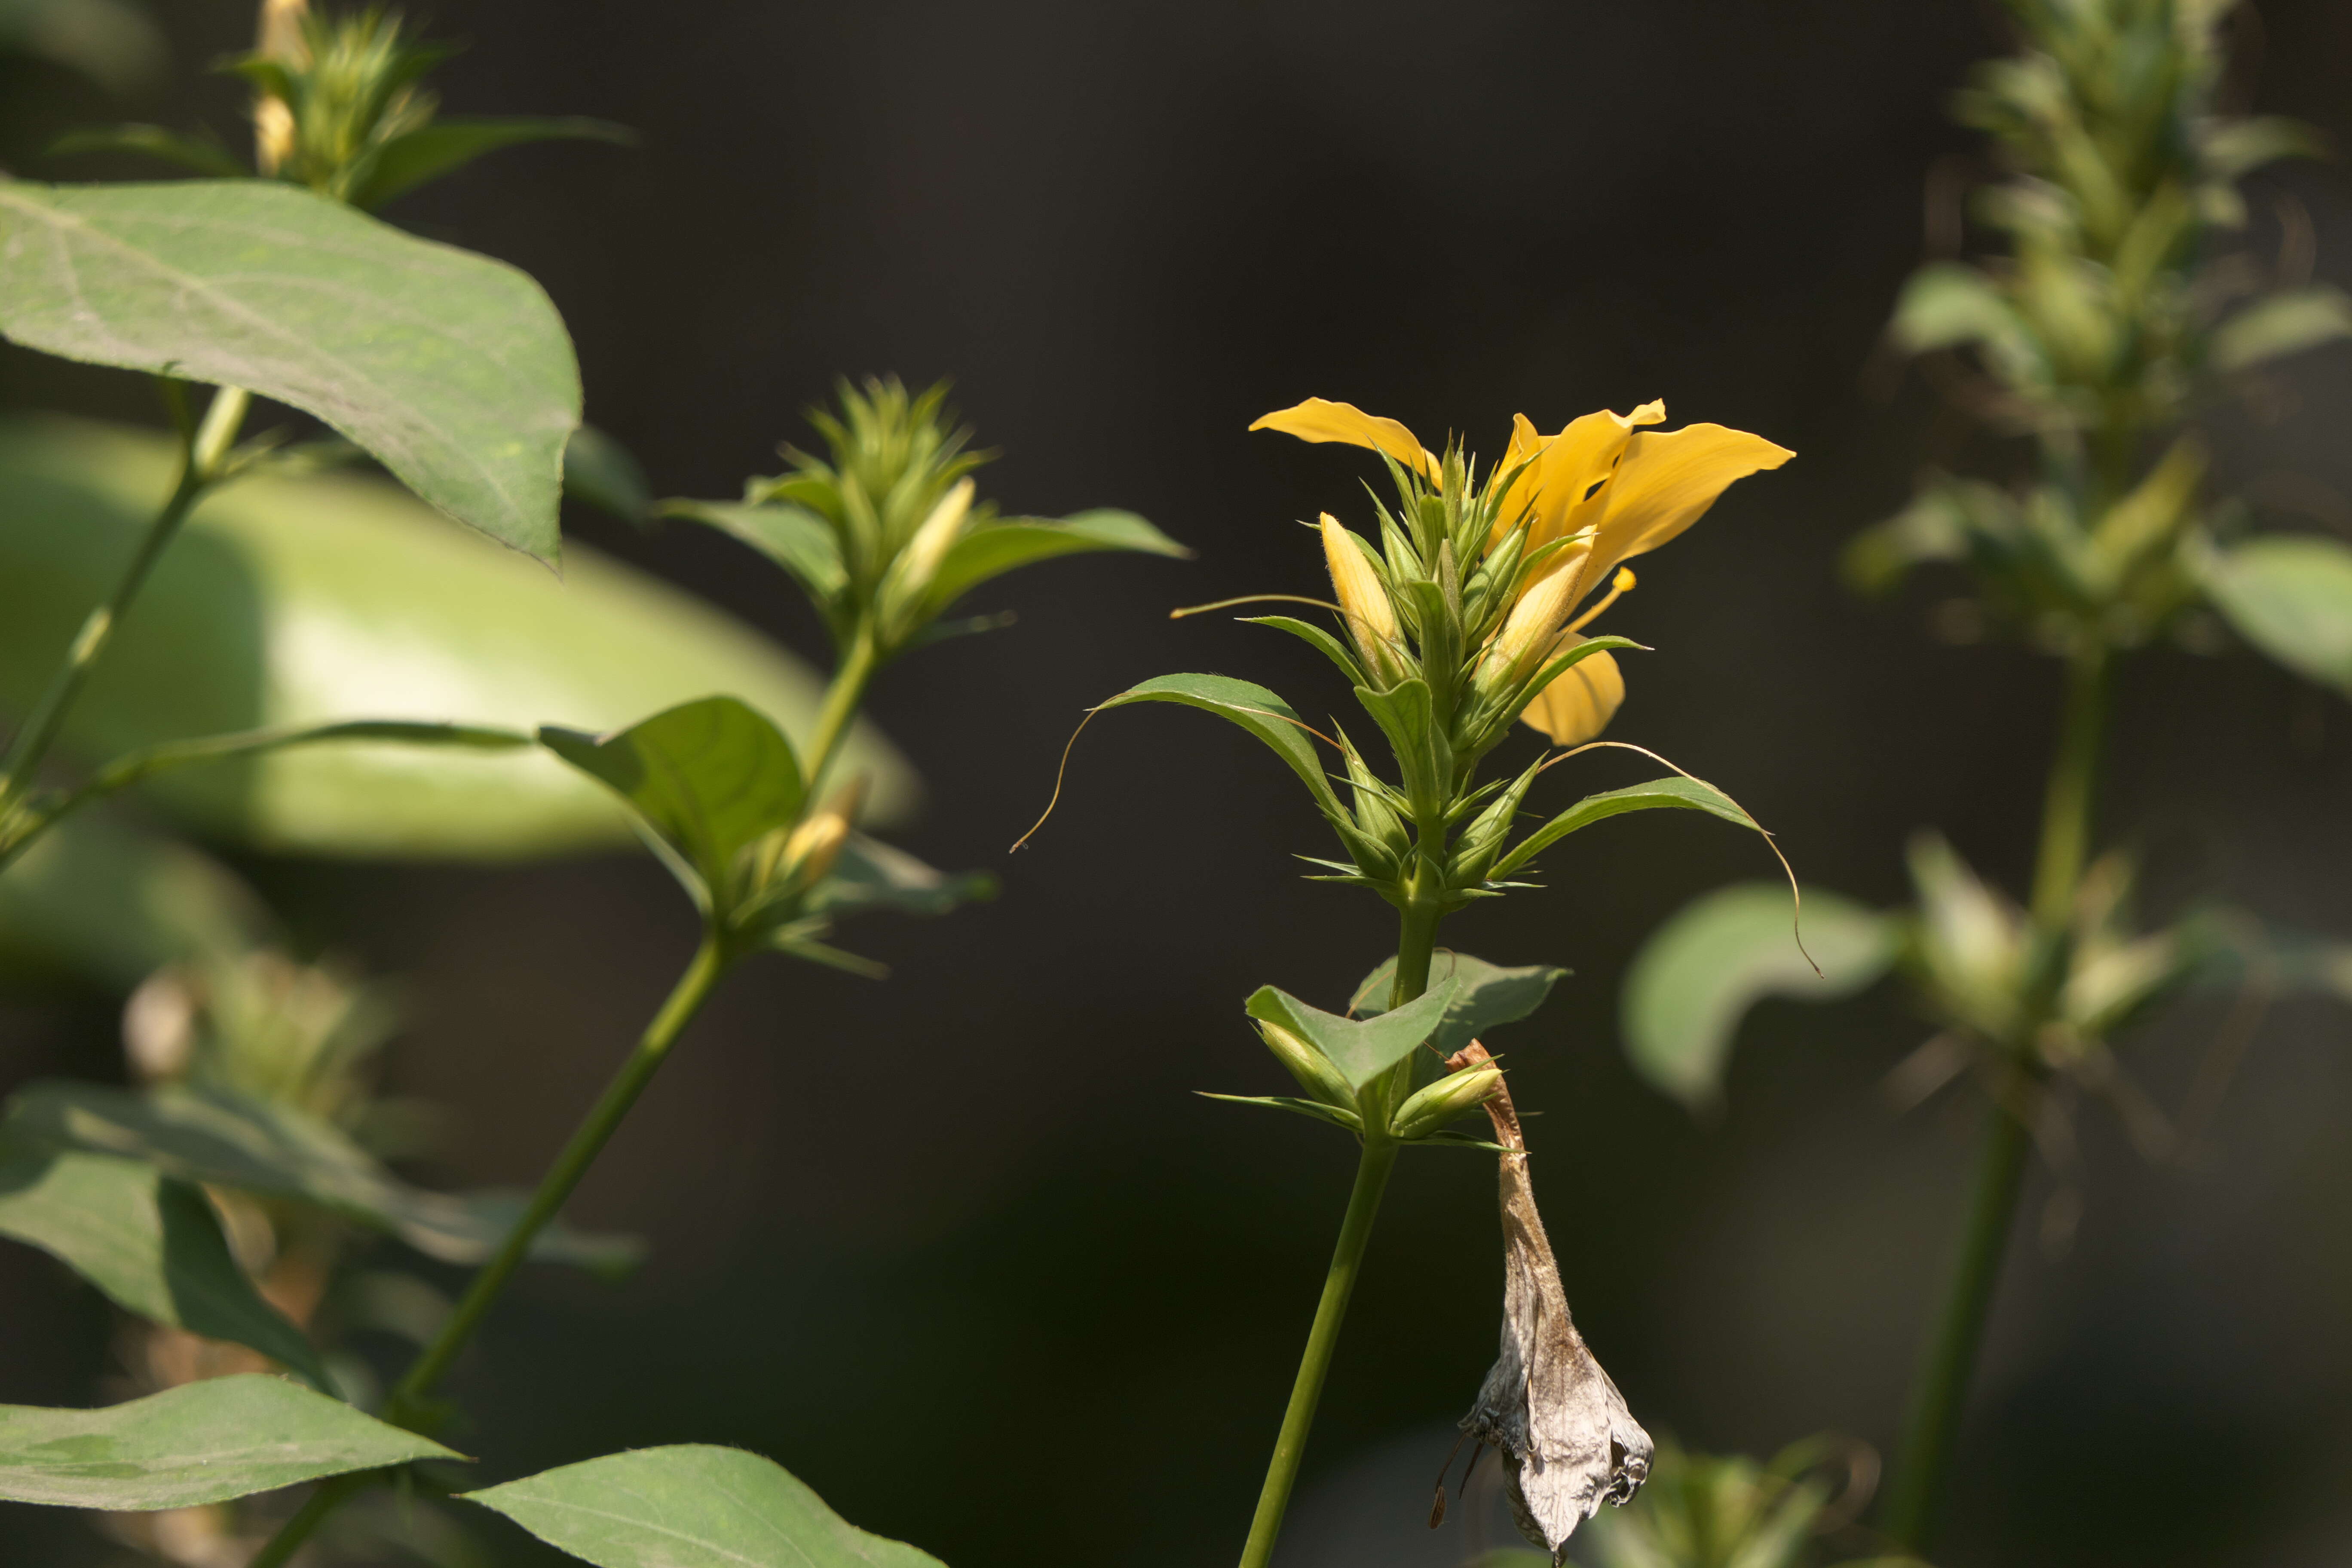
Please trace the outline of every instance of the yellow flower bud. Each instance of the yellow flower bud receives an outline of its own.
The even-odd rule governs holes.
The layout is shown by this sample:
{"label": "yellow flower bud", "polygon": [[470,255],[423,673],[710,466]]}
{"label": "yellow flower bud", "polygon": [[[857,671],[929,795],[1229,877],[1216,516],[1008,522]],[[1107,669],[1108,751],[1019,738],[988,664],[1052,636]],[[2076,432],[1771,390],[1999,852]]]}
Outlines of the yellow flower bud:
{"label": "yellow flower bud", "polygon": [[799,886],[810,886],[821,880],[833,868],[862,803],[867,782],[863,774],[835,792],[829,801],[791,830],[776,853],[772,876],[792,878]]}
{"label": "yellow flower bud", "polygon": [[1320,531],[1333,587],[1360,654],[1380,676],[1392,679],[1397,672],[1393,650],[1400,638],[1399,625],[1384,584],[1350,533],[1329,513],[1320,517]]}
{"label": "yellow flower bud", "polygon": [[1529,678],[1550,655],[1581,587],[1580,562],[1556,568],[1526,588],[1513,605],[1482,663],[1481,679],[1494,684],[1513,684]]}
{"label": "yellow flower bud", "polygon": [[929,585],[950,547],[960,539],[976,491],[974,481],[967,477],[950,489],[918,527],[899,557],[897,572],[907,587],[917,592]]}
{"label": "yellow flower bud", "polygon": [[1356,1100],[1352,1088],[1322,1051],[1280,1026],[1261,1021],[1256,1026],[1269,1050],[1307,1092],[1320,1101],[1343,1109],[1355,1110]]}
{"label": "yellow flower bud", "polygon": [[[308,64],[309,50],[303,26],[310,15],[308,0],[262,0],[257,28],[257,51],[262,57],[297,66]],[[274,175],[293,151],[295,128],[291,108],[274,93],[257,96],[253,110],[257,167],[263,175]]]}
{"label": "yellow flower bud", "polygon": [[1494,1097],[1502,1080],[1502,1070],[1487,1062],[1449,1074],[1417,1091],[1398,1109],[1391,1124],[1393,1136],[1407,1141],[1424,1137]]}

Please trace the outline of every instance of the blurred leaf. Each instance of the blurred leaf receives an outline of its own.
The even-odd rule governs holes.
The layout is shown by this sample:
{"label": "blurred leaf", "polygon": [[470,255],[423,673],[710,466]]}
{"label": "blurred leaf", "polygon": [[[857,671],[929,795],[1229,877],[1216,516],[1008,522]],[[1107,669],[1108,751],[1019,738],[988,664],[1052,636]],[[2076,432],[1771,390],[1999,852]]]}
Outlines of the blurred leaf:
{"label": "blurred leaf", "polygon": [[2232,372],[2352,336],[2352,299],[2329,285],[2315,285],[2268,295],[2229,317],[2212,331],[2209,351],[2210,363],[2222,371]]}
{"label": "blurred leaf", "polygon": [[169,56],[164,36],[142,8],[121,0],[0,0],[0,49],[21,51],[75,69],[119,97],[145,88],[163,75]]}
{"label": "blurred leaf", "polygon": [[59,137],[47,150],[52,156],[112,153],[135,154],[163,160],[212,177],[251,178],[252,171],[217,140],[206,135],[190,135],[153,124],[126,123],[110,127],[78,130]]}
{"label": "blurred leaf", "polygon": [[845,843],[831,872],[805,905],[809,913],[836,915],[879,909],[922,916],[944,915],[965,903],[993,899],[998,889],[997,879],[984,872],[944,874],[896,847],[854,833]]}
{"label": "blurred leaf", "polygon": [[1306,785],[1328,819],[1349,820],[1330,786],[1303,721],[1278,695],[1252,682],[1220,676],[1186,673],[1154,678],[1100,703],[1096,711],[1147,701],[1168,701],[1192,706],[1222,717],[1249,731],[1279,755]]}
{"label": "blurred leaf", "polygon": [[47,831],[0,874],[0,962],[10,969],[61,973],[123,994],[168,963],[242,951],[266,940],[276,922],[257,897],[231,870],[188,845],[88,815],[67,819]]}
{"label": "blurred leaf", "polygon": [[1320,1011],[1272,986],[1263,987],[1249,998],[1245,1009],[1249,1016],[1284,1027],[1321,1051],[1359,1093],[1431,1037],[1444,1020],[1459,989],[1459,981],[1434,981],[1423,997],[1376,1018],[1358,1021]]}
{"label": "blurred leaf", "polygon": [[463,1458],[428,1439],[376,1420],[350,1406],[274,1376],[248,1374],[202,1381],[95,1411],[0,1405],[0,1500],[116,1511],[191,1507],[271,1490],[329,1476],[420,1460]]}
{"label": "blurred leaf", "polygon": [[126,1310],[213,1339],[242,1344],[297,1370],[322,1389],[330,1385],[313,1348],[300,1330],[262,1298],[233,1258],[210,1204],[199,1189],[137,1161],[71,1151],[12,1149],[0,1155],[0,1233],[49,1252]]}
{"label": "blurred leaf", "polygon": [[701,885],[688,887],[710,908],[724,909],[734,891],[736,856],[754,840],[793,821],[801,807],[804,785],[792,746],[771,721],[737,699],[713,696],[673,708],[604,738],[551,727],[541,730],[541,742],[565,761],[611,787],[681,857]]}
{"label": "blurred leaf", "polygon": [[2022,372],[2040,363],[2042,353],[2026,322],[1991,279],[1974,268],[1958,263],[1940,263],[1921,268],[1906,283],[1889,328],[1896,342],[1912,353],[1972,343],[1983,347],[2000,369]]}
{"label": "blurred leaf", "polygon": [[1695,809],[1762,834],[1760,826],[1728,796],[1706,782],[1677,775],[1585,797],[1533,833],[1502,858],[1490,875],[1497,880],[1526,866],[1538,854],[1559,839],[1591,824],[1627,812],[1657,808]]}
{"label": "blurred leaf", "polygon": [[815,513],[793,505],[709,502],[672,499],[659,503],[660,515],[704,523],[726,532],[765,555],[798,581],[820,608],[825,608],[848,583],[838,538],[828,521]]}
{"label": "blurred leaf", "polygon": [[447,174],[487,153],[508,147],[552,140],[592,140],[633,147],[639,138],[626,127],[586,118],[485,118],[443,117],[384,142],[370,158],[367,172],[350,193],[351,204],[369,212],[409,191]]}
{"label": "blurred leaf", "polygon": [[620,441],[597,426],[584,423],[573,431],[564,451],[563,483],[565,495],[643,530],[651,523],[654,505],[647,479],[636,458]]}
{"label": "blurred leaf", "polygon": [[601,1568],[940,1568],[937,1560],[913,1547],[858,1531],[832,1511],[814,1492],[772,1461],[741,1450],[702,1445],[681,1445],[625,1452],[587,1460],[461,1496],[507,1517],[538,1538]]}
{"label": "blurred leaf", "polygon": [[[483,546],[381,479],[329,475],[247,477],[204,501],[162,561],[68,721],[62,747],[83,763],[184,737],[370,716],[458,721],[528,731],[547,722],[596,732],[718,689],[736,693],[798,736],[813,731],[824,684],[775,644],[683,593],[583,546],[568,551],[563,583],[509,553]],[[192,827],[275,852],[511,858],[634,844],[626,816],[606,792],[537,747],[506,753],[341,742],[179,771],[140,786],[141,796]],[[0,424],[0,702],[26,711],[90,606],[107,593],[173,477],[174,444],[159,436],[46,418]],[[885,826],[910,811],[918,788],[903,760],[869,725],[854,725],[838,767],[870,778],[868,823]]]}
{"label": "blurred leaf", "polygon": [[[496,1194],[460,1197],[425,1191],[400,1181],[335,1127],[299,1111],[218,1087],[163,1087],[142,1094],[92,1084],[52,1080],[32,1084],[10,1097],[0,1132],[15,1149],[80,1150],[145,1161],[179,1178],[314,1204],[358,1223],[393,1234],[425,1254],[446,1262],[467,1264],[488,1260],[520,1213],[520,1200]],[[533,1240],[532,1258],[611,1271],[634,1264],[640,1249],[627,1238],[583,1236],[553,1225]]]}
{"label": "blurred leaf", "polygon": [[2352,548],[2336,540],[2315,535],[2269,535],[2229,549],[2209,552],[2201,563],[2202,582],[2216,606],[2246,641],[2278,663],[2311,679],[2352,694]]}
{"label": "blurred leaf", "polygon": [[1848,584],[1863,594],[1883,594],[1896,586],[1915,565],[1929,562],[1956,562],[1968,558],[1969,532],[1968,513],[1949,481],[1929,481],[1901,512],[1857,533],[1842,551],[1839,563]]}
{"label": "blurred leaf", "polygon": [[1362,1125],[1360,1116],[1352,1110],[1315,1100],[1283,1096],[1270,1097],[1241,1096],[1199,1091],[1203,1098],[1223,1102],[1280,1110],[1339,1127],[1352,1133],[1360,1134]]}
{"label": "blurred leaf", "polygon": [[1730,886],[1694,900],[1656,930],[1637,952],[1627,973],[1621,1003],[1625,1049],[1634,1068],[1653,1086],[1696,1110],[1716,1103],[1739,1023],[1753,1005],[1769,995],[1824,1003],[1856,993],[1875,981],[1894,961],[1897,934],[1895,921],[1837,895],[1809,888],[1802,903],[1803,945],[1822,969],[1818,975],[1796,943],[1790,891],[1783,886],[1755,883]]}
{"label": "blurred leaf", "polygon": [[561,552],[557,518],[563,448],[581,415],[578,369],[562,321],[541,288],[516,268],[410,236],[331,200],[274,182],[240,179],[63,187],[0,181],[0,331],[17,343],[66,358],[247,389],[310,413],[372,453],[424,500],[494,539],[552,564]]}
{"label": "blurred leaf", "polygon": [[2284,157],[2324,158],[2327,150],[2326,140],[2314,128],[2296,121],[2273,115],[2233,119],[2215,119],[2201,128],[2200,149],[2209,173],[2217,179],[2229,182],[2263,164]]}
{"label": "blurred leaf", "polygon": [[[1496,1027],[1528,1017],[1541,1006],[1557,983],[1571,973],[1564,968],[1542,965],[1504,967],[1467,954],[1441,951],[1432,959],[1431,982],[1454,981],[1454,999],[1427,1042],[1437,1057],[1448,1057]],[[1392,956],[1371,972],[1359,986],[1349,1006],[1352,1014],[1369,1018],[1384,1013],[1394,979],[1395,960]]]}
{"label": "blurred leaf", "polygon": [[928,615],[941,613],[965,593],[996,576],[1038,562],[1071,553],[1122,550],[1186,559],[1193,553],[1137,514],[1105,508],[1081,512],[1059,521],[1028,518],[1010,519],[975,526],[950,547],[928,589]]}

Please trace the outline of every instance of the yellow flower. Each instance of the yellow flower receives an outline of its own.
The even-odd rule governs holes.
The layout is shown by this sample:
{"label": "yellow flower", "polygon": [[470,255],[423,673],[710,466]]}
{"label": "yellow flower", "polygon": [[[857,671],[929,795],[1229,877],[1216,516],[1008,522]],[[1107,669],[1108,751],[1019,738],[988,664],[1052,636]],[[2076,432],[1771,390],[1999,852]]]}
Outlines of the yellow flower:
{"label": "yellow flower", "polygon": [[[1489,549],[1525,517],[1529,552],[1556,541],[1568,541],[1523,590],[1489,652],[1489,658],[1524,672],[1567,644],[1557,640],[1591,618],[1569,622],[1573,608],[1631,558],[1666,543],[1696,522],[1733,481],[1784,464],[1794,453],[1755,435],[1708,423],[1670,431],[1650,429],[1666,418],[1663,401],[1652,401],[1623,416],[1604,409],[1573,420],[1556,436],[1544,437],[1524,415],[1516,416],[1505,458],[1488,474],[1490,485],[1519,469],[1502,498]],[[1557,679],[1526,709],[1525,720],[1560,744],[1575,744],[1599,734],[1623,699],[1622,675],[1607,653],[1591,655]],[[1253,423],[1316,442],[1341,441],[1385,452],[1434,481],[1440,464],[1402,423],[1366,414],[1349,405],[1312,398]],[[1627,573],[1616,591],[1632,585]]]}

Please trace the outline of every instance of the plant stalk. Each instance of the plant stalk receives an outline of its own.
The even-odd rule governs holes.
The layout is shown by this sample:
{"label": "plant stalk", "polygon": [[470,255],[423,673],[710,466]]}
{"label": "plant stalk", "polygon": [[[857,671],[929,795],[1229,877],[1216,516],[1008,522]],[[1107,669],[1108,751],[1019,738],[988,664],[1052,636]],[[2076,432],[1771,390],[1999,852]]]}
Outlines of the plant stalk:
{"label": "plant stalk", "polygon": [[835,673],[810,742],[806,764],[806,795],[813,804],[817,798],[826,774],[845,738],[877,667],[878,652],[871,620],[862,620],[850,639],[849,648]]}
{"label": "plant stalk", "polygon": [[[1359,1098],[1367,1113],[1359,1166],[1329,1268],[1240,1561],[1240,1568],[1268,1568],[1300,1467],[1314,1417],[1399,1146],[1385,1131],[1391,1086],[1385,1079],[1368,1088]],[[1425,989],[1440,914],[1434,905],[1415,902],[1403,911],[1391,1008],[1418,998]]]}
{"label": "plant stalk", "polygon": [[108,599],[89,612],[68,648],[63,662],[0,759],[0,816],[22,801],[73,703],[104,652],[121,621],[193,507],[220,477],[222,464],[249,407],[250,395],[240,388],[218,388],[202,423],[189,442],[176,484],[145,533]]}
{"label": "plant stalk", "polygon": [[[2027,1092],[2025,1106],[1997,1100],[1989,1111],[1969,1212],[1941,1306],[1916,1375],[1902,1442],[1886,1496],[1885,1526],[1896,1543],[1917,1555],[1928,1551],[2011,1228],[2031,1141],[2021,1110],[2030,1112],[2033,1074],[2029,1052],[2039,1023],[2030,1023],[2008,1047],[2007,1070]],[[2095,644],[2070,658],[2061,727],[2048,784],[2030,910],[2034,942],[2044,974],[2041,1007],[2063,977],[2063,942],[2089,851],[2109,672],[2107,650]]]}
{"label": "plant stalk", "polygon": [[[525,1211],[488,1263],[478,1273],[432,1342],[421,1352],[385,1403],[383,1419],[417,1431],[429,1423],[428,1396],[478,1330],[496,1300],[528,1256],[532,1240],[561,1209],[722,976],[731,958],[721,937],[715,931],[708,934],[687,969],[626,1060],[572,1136],[535,1190]],[[289,1520],[252,1561],[247,1568],[278,1568],[358,1485],[349,1482],[326,1484]]]}

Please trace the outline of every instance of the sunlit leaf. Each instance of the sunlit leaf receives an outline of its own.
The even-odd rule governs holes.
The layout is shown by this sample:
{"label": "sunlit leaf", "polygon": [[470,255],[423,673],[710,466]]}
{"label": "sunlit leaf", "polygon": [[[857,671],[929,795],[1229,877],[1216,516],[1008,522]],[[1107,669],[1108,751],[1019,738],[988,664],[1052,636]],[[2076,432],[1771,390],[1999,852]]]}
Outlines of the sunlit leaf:
{"label": "sunlit leaf", "polygon": [[2210,554],[2203,565],[2203,582],[2212,601],[2234,628],[2259,650],[2298,674],[2352,694],[2352,548],[2336,540],[2313,535],[2271,535]]}
{"label": "sunlit leaf", "polygon": [[1803,952],[1798,947],[1790,890],[1785,886],[1758,883],[1729,886],[1694,901],[1656,930],[1639,951],[1626,974],[1622,1002],[1624,1047],[1635,1069],[1654,1087],[1696,1110],[1717,1102],[1738,1028],[1748,1009],[1768,996],[1826,1002],[1853,994],[1877,980],[1894,960],[1898,936],[1895,921],[1835,894],[1808,889],[1802,901]]}
{"label": "sunlit leaf", "polygon": [[1456,995],[1456,980],[1433,981],[1423,997],[1375,1018],[1360,1021],[1321,1011],[1275,987],[1264,986],[1247,1000],[1248,1016],[1286,1028],[1319,1049],[1359,1092],[1426,1041],[1441,1025]]}
{"label": "sunlit leaf", "polygon": [[1273,691],[1251,682],[1221,676],[1187,673],[1157,677],[1104,701],[1098,708],[1107,710],[1146,701],[1177,702],[1215,714],[1247,731],[1276,752],[1305,784],[1327,816],[1343,820],[1346,816],[1332,789],[1305,725],[1289,705]]}
{"label": "sunlit leaf", "polygon": [[[182,1179],[314,1204],[364,1226],[392,1233],[430,1257],[452,1263],[479,1263],[492,1255],[520,1213],[520,1201],[499,1194],[458,1196],[425,1191],[401,1181],[331,1124],[293,1109],[218,1087],[163,1087],[142,1094],[95,1085],[51,1080],[28,1086],[9,1098],[0,1134],[13,1149],[82,1150],[143,1161]],[[532,1257],[611,1271],[635,1263],[639,1248],[626,1238],[584,1236],[552,1225],[533,1239]]]}
{"label": "sunlit leaf", "polygon": [[191,1507],[276,1489],[324,1477],[420,1460],[461,1458],[442,1446],[279,1378],[250,1374],[199,1381],[127,1403],[89,1411],[0,1405],[0,1500],[107,1510],[143,1510]]}
{"label": "sunlit leaf", "polygon": [[757,504],[671,500],[659,504],[662,516],[700,522],[721,531],[757,550],[793,577],[821,609],[828,606],[848,582],[837,534],[824,519],[803,508],[782,503]]}
{"label": "sunlit leaf", "polygon": [[511,1519],[534,1536],[600,1568],[940,1568],[937,1560],[911,1546],[864,1532],[840,1518],[810,1489],[770,1460],[741,1450],[701,1445],[682,1445],[612,1454],[461,1496]]}
{"label": "sunlit leaf", "polygon": [[516,268],[410,236],[333,201],[273,181],[201,181],[78,186],[0,182],[0,331],[16,342],[62,357],[247,389],[312,414],[371,453],[426,501],[504,543],[551,563],[560,554],[557,516],[563,448],[580,416],[580,380],[569,337],[545,292]]}
{"label": "sunlit leaf", "polygon": [[992,578],[1041,561],[1081,552],[1121,551],[1187,559],[1193,553],[1136,513],[1105,509],[1084,511],[1061,520],[1022,518],[997,521],[971,529],[949,549],[930,584],[927,595],[928,614],[940,613],[963,595]]}
{"label": "sunlit leaf", "polygon": [[1696,809],[1760,833],[1762,828],[1726,794],[1703,781],[1677,775],[1585,797],[1528,836],[1498,861],[1490,876],[1499,879],[1526,866],[1538,853],[1559,839],[1594,823],[1632,811],[1662,808]]}
{"label": "sunlit leaf", "polygon": [[711,697],[674,708],[604,737],[550,727],[540,731],[541,742],[568,763],[610,787],[680,856],[699,879],[701,894],[716,903],[731,896],[735,857],[765,833],[792,824],[804,795],[801,769],[789,742],[768,719],[735,698]]}
{"label": "sunlit leaf", "polygon": [[211,1205],[199,1189],[141,1162],[68,1150],[0,1149],[0,1233],[56,1256],[125,1310],[205,1336],[242,1344],[300,1372],[321,1388],[328,1384],[316,1353],[302,1331],[261,1297],[234,1259]]}
{"label": "sunlit leaf", "polygon": [[[466,534],[381,479],[319,474],[244,478],[205,502],[162,561],[68,720],[60,749],[83,764],[185,736],[317,723],[357,715],[459,721],[528,731],[544,722],[599,732],[715,690],[740,696],[797,737],[812,731],[824,692],[820,678],[771,641],[688,595],[581,546],[568,550],[564,581]],[[502,753],[341,742],[175,772],[139,787],[140,797],[188,826],[276,852],[514,858],[633,844],[627,816],[606,791],[537,747]],[[153,435],[45,418],[0,424],[0,703],[24,712],[91,606],[105,595],[173,479],[172,443]],[[870,780],[866,821],[877,826],[905,818],[917,795],[911,771],[870,725],[854,725],[836,767]]]}

